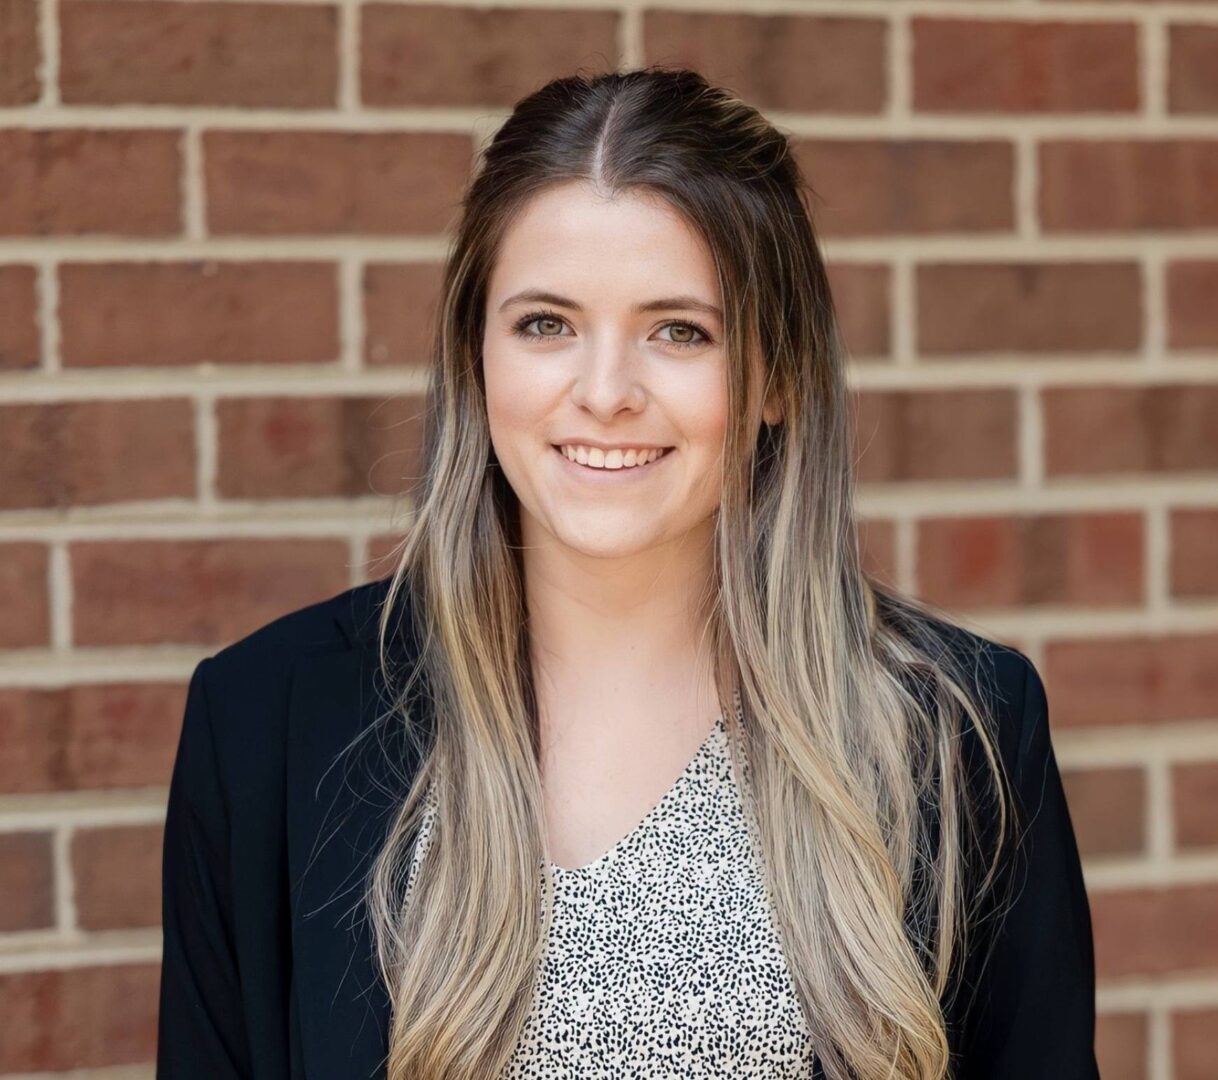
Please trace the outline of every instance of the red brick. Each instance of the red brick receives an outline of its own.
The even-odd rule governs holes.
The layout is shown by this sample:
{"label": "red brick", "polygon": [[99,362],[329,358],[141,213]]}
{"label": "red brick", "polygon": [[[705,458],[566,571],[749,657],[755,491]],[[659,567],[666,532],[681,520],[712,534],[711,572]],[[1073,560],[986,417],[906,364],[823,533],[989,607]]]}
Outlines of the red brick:
{"label": "red brick", "polygon": [[244,538],[192,540],[136,540],[81,542],[69,544],[74,600],[74,641],[83,647],[180,643],[222,645],[295,608],[331,597],[348,586],[348,546],[339,539]]}
{"label": "red brick", "polygon": [[1218,633],[1189,635],[1136,636],[1052,641],[1046,645],[1043,672],[1055,726],[1152,725],[1201,720],[1218,721]]}
{"label": "red brick", "polygon": [[442,266],[438,263],[408,263],[404,264],[367,264],[363,279],[363,294],[366,331],[364,346],[364,362],[370,366],[395,365],[430,367],[435,322],[442,281]]}
{"label": "red brick", "polygon": [[1218,1008],[1194,1008],[1174,1010],[1171,1017],[1172,1080],[1211,1080],[1218,1072],[1218,1041],[1214,1037],[1214,1032],[1218,1025]]}
{"label": "red brick", "polygon": [[1182,849],[1218,847],[1218,761],[1178,763],[1172,766],[1172,795],[1176,845]]}
{"label": "red brick", "polygon": [[1218,347],[1218,303],[1214,302],[1218,294],[1218,260],[1182,259],[1168,261],[1166,269],[1168,344],[1173,349],[1187,349],[1196,348],[1210,350]]}
{"label": "red brick", "polygon": [[200,0],[187,4],[157,0],[60,0],[61,82],[61,99],[70,104],[162,104],[297,108],[334,106],[336,99],[338,74],[337,11],[333,5],[207,2]]}
{"label": "red brick", "polygon": [[0,130],[0,192],[0,235],[56,235],[89,234],[163,236],[181,231],[180,193],[180,132],[169,130],[128,130],[110,128],[91,130],[57,129],[50,130],[18,129]]}
{"label": "red brick", "polygon": [[424,403],[419,398],[400,397],[282,397],[220,400],[217,408],[219,436],[218,491],[225,498],[274,498],[343,497],[408,493],[419,475]]}
{"label": "red brick", "polygon": [[1107,513],[931,518],[918,522],[918,594],[945,608],[1027,607],[1038,605],[1079,606],[1139,605],[1143,599],[1144,527],[1140,513]]}
{"label": "red brick", "polygon": [[1134,23],[1038,22],[1027,20],[916,18],[911,21],[913,44],[913,98],[915,109],[926,111],[1025,113],[1130,111],[1138,108],[1138,30]]}
{"label": "red brick", "polygon": [[1136,975],[1147,976],[1206,971],[1218,966],[1218,884],[1202,883],[1093,892],[1090,896],[1095,943],[1097,976],[1102,979]]}
{"label": "red brick", "polygon": [[1218,561],[1213,557],[1218,548],[1218,508],[1179,508],[1171,511],[1169,518],[1171,543],[1170,566],[1170,592],[1175,597],[1218,597]]}
{"label": "red brick", "polygon": [[1100,139],[1092,140],[1048,140],[1040,145],[1040,221],[1045,232],[1091,232],[1212,228],[1218,225],[1218,140],[1164,138],[1141,140]]}
{"label": "red brick", "polygon": [[446,106],[510,105],[547,82],[578,69],[586,73],[616,68],[619,61],[618,36],[619,13],[610,10],[514,9],[479,9],[438,5],[411,5],[368,3],[363,6],[361,30],[361,94],[364,104],[376,106]]}
{"label": "red brick", "polygon": [[891,356],[892,346],[891,307],[891,269],[886,264],[850,263],[835,262],[827,266],[834,305],[843,339],[851,359],[872,359]]}
{"label": "red brick", "polygon": [[194,261],[180,262],[114,263],[70,263],[60,266],[60,301],[63,359],[66,366],[143,365],[324,363],[337,360],[339,349],[337,272],[332,263],[308,261],[254,262]]}
{"label": "red brick", "polygon": [[37,275],[34,267],[22,265],[0,266],[0,371],[34,368],[38,365],[41,351],[37,308],[38,304]]}
{"label": "red brick", "polygon": [[0,1041],[0,1073],[47,1072],[149,1063],[155,1058],[160,964],[142,963],[0,974],[0,1013],[5,1019],[5,1039]]}
{"label": "red brick", "polygon": [[1115,855],[1132,855],[1144,852],[1146,844],[1146,783],[1144,770],[1137,766],[1102,768],[1063,768],[1062,777],[1070,814],[1082,856]]}
{"label": "red brick", "polygon": [[47,546],[38,542],[14,541],[0,543],[0,611],[5,612],[5,618],[0,619],[0,648],[44,647],[50,645],[50,620]]}
{"label": "red brick", "polygon": [[1048,262],[992,263],[965,262],[918,265],[916,272],[918,349],[926,354],[956,354],[1001,351],[1051,352],[1136,351],[1142,343],[1142,297],[1141,274],[1137,262]]}
{"label": "red brick", "polygon": [[1168,25],[1169,45],[1168,76],[1168,110],[1173,113],[1218,115],[1218,26],[1201,24],[1177,24]]}
{"label": "red brick", "polygon": [[84,930],[104,930],[159,926],[161,922],[161,899],[160,880],[163,833],[162,824],[78,828],[73,834],[70,847],[77,921]]}
{"label": "red brick", "polygon": [[473,143],[468,135],[437,132],[211,131],[203,134],[205,187],[209,229],[216,234],[378,234],[443,232],[455,222],[472,162]]}
{"label": "red brick", "polygon": [[185,683],[140,683],[89,684],[59,688],[0,688],[0,791],[11,794],[168,786],[185,703]]}
{"label": "red brick", "polygon": [[0,509],[64,507],[174,497],[192,497],[195,493],[194,419],[191,403],[185,399],[108,400],[0,405]]}
{"label": "red brick", "polygon": [[5,886],[0,891],[0,933],[42,929],[55,926],[53,834],[45,831],[24,831],[20,832],[0,832],[0,878]]}
{"label": "red brick", "polygon": [[1012,478],[1016,475],[1016,400],[1011,390],[964,389],[917,391],[868,391],[859,396],[856,456],[859,480],[866,483],[883,482],[995,479]]}
{"label": "red brick", "polygon": [[1149,1055],[1148,1018],[1146,1013],[1133,1011],[1113,1012],[1101,1011],[1096,1017],[1096,1054],[1101,1076],[1106,1080],[1149,1080]]}
{"label": "red brick", "polygon": [[41,47],[38,32],[38,0],[0,0],[0,106],[17,106],[37,102],[41,88],[38,70],[41,59]]}
{"label": "red brick", "polygon": [[795,141],[795,155],[813,191],[814,226],[821,237],[862,235],[1009,232],[1014,228],[1014,161],[1012,144],[1002,141],[822,139]]}
{"label": "red brick", "polygon": [[1048,388],[1043,393],[1046,470],[1049,475],[1092,475],[1210,471],[1218,469],[1218,385],[1155,385],[1147,386],[1105,386]]}
{"label": "red brick", "polygon": [[693,67],[714,83],[727,86],[755,107],[822,113],[875,114],[884,110],[887,99],[887,23],[882,19],[835,16],[765,15],[648,9],[644,12],[643,43],[646,62]]}

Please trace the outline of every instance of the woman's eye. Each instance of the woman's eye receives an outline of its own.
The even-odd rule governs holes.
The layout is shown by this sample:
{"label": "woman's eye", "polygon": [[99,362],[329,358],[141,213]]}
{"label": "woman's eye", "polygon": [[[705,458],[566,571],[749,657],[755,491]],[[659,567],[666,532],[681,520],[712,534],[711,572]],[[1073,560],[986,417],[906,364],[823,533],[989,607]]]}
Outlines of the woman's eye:
{"label": "woman's eye", "polygon": [[686,324],[674,323],[662,328],[673,333],[671,340],[678,344],[689,344],[696,343],[698,331],[690,325]]}
{"label": "woman's eye", "polygon": [[[524,338],[531,339],[562,336],[563,321],[555,315],[526,315],[516,323],[513,328],[515,333]],[[540,332],[534,330],[534,326],[540,328]]]}
{"label": "woman's eye", "polygon": [[534,320],[535,325],[540,328],[540,332],[542,336],[554,336],[561,333],[562,324],[559,320],[546,317]]}

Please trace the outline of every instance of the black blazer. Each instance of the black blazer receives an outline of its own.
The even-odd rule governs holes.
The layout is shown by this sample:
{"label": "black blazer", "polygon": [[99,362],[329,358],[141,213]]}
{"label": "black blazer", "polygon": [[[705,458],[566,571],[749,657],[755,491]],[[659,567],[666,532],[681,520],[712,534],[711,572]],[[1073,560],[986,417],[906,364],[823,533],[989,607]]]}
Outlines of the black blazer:
{"label": "black blazer", "polygon": [[[354,735],[375,720],[386,701],[377,668],[376,621],[389,584],[385,578],[283,616],[200,662],[192,675],[168,801],[163,850],[163,950],[157,1065],[158,1079],[357,1080],[383,1076],[389,1008],[375,973],[370,934],[358,904],[364,877],[405,787],[383,764],[406,749],[365,739],[362,750],[329,767]],[[1032,823],[1027,835],[1026,876],[984,966],[969,960],[979,993],[949,1012],[949,1037],[958,1061],[956,1080],[1099,1080],[1094,1054],[1094,970],[1091,920],[1075,839],[1050,739],[1046,698],[1040,677],[1021,653],[981,638],[999,703],[1001,752]],[[403,634],[399,654],[407,659],[413,646]],[[407,758],[405,775],[418,763]]]}

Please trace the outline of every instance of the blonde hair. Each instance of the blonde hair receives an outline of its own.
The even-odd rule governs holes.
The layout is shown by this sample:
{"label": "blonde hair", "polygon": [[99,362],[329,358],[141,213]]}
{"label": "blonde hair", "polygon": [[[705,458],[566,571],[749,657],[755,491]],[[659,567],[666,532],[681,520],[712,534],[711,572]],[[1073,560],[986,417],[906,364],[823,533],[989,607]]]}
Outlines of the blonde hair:
{"label": "blonde hair", "polygon": [[[752,108],[690,70],[656,68],[556,80],[520,102],[481,155],[445,268],[427,406],[423,475],[380,622],[380,661],[392,685],[387,643],[407,617],[418,642],[417,662],[397,696],[392,715],[416,741],[421,759],[367,882],[367,909],[391,1006],[388,1080],[482,1080],[503,1070],[526,1017],[549,922],[551,893],[544,839],[536,709],[527,647],[516,504],[490,447],[480,355],[488,278],[503,231],[530,197],[552,183],[585,179],[610,192],[641,188],[661,195],[697,227],[713,254],[725,305],[730,418],[715,535],[715,579],[707,626],[721,702],[740,690],[741,716],[724,711],[751,778],[750,805],[786,956],[826,1078],[930,1080],[951,1075],[945,1012],[974,917],[1000,863],[998,846],[985,864],[977,799],[993,795],[1002,834],[1010,826],[1010,799],[987,712],[969,688],[968,657],[952,647],[933,609],[872,580],[861,567],[854,514],[853,418],[829,284],[813,231],[809,195],[786,138]],[[959,736],[968,725],[979,735],[992,784],[968,787]],[[404,889],[423,808],[435,799],[435,828],[410,891]],[[761,400],[772,390],[781,402],[782,422],[761,424]],[[414,685],[425,686],[428,717],[410,702]]]}

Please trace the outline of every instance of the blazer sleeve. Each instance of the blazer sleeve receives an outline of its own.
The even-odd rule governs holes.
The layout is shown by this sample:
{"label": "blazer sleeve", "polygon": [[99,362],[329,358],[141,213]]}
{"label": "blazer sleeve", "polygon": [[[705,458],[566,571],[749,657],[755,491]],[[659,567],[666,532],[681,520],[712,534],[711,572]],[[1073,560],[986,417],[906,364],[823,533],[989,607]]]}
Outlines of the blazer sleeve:
{"label": "blazer sleeve", "polygon": [[251,1075],[234,943],[232,895],[229,866],[229,822],[214,746],[207,694],[208,658],[199,662],[190,680],[185,711],[168,797],[163,843],[162,884],[163,952],[160,984],[156,1077],[160,1080],[230,1080]]}
{"label": "blazer sleeve", "polygon": [[960,1080],[1026,1080],[1030,1077],[1051,1077],[1055,1080],[1100,1080],[1094,1050],[1095,1018],[1095,974],[1091,917],[1077,844],[1050,736],[1048,703],[1043,683],[1033,664],[1024,657],[1022,720],[1013,783],[1022,816],[1018,821],[1021,848],[1012,862],[1013,890],[1003,901],[979,981],[979,1009],[971,1028]]}

